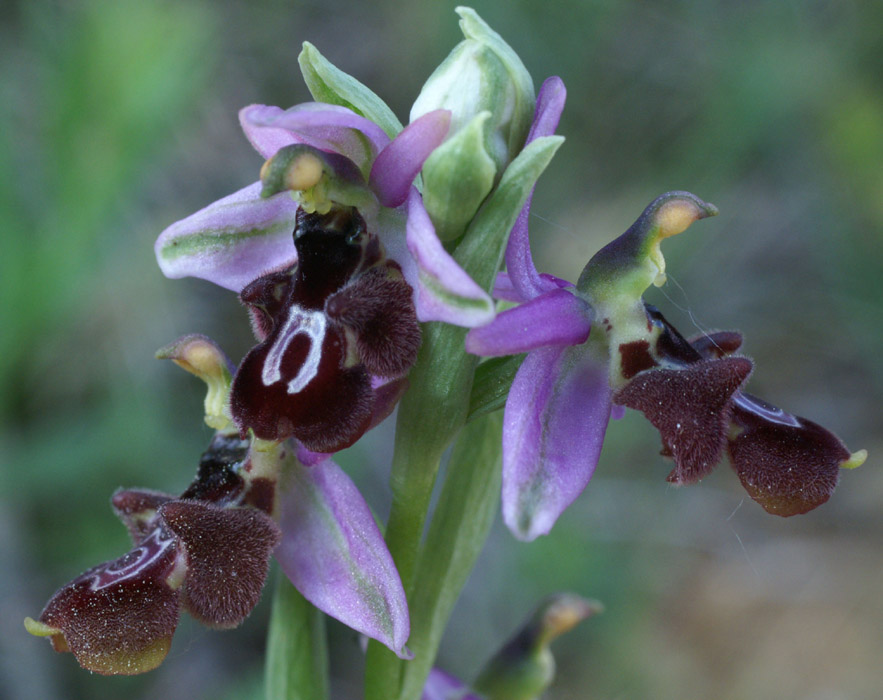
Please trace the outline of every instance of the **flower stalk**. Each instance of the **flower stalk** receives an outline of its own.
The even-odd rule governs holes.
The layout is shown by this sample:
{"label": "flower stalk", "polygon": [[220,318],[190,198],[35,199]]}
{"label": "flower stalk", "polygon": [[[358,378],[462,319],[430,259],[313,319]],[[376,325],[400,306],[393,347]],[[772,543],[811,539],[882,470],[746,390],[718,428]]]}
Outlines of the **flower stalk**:
{"label": "flower stalk", "polygon": [[265,667],[265,700],[326,700],[329,696],[328,657],[324,615],[301,595],[285,576],[277,574],[268,634]]}
{"label": "flower stalk", "polygon": [[[386,533],[387,542],[411,601],[414,596],[413,579],[422,536],[441,457],[466,420],[477,359],[464,352],[465,330],[448,325],[429,324],[424,327],[423,343],[416,363],[409,376],[411,387],[403,399],[396,428],[396,440],[390,479],[393,501]],[[499,234],[510,230],[539,177],[562,142],[563,138],[550,136],[538,140],[524,149],[506,170],[500,184],[470,224],[462,241],[452,254],[466,272],[487,290],[491,289],[505,250],[506,238]],[[396,698],[402,671],[398,660],[375,645],[370,645],[366,670],[366,699]]]}

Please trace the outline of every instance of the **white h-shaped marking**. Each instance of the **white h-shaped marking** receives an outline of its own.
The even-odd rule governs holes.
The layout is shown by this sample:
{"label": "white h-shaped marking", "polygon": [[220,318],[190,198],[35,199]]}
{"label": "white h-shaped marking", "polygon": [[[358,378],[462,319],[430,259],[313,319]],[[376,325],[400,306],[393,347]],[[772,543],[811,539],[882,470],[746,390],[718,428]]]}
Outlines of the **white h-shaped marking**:
{"label": "white h-shaped marking", "polygon": [[262,370],[263,385],[268,386],[277,382],[282,378],[281,367],[283,356],[293,339],[300,333],[309,337],[310,347],[302,366],[295,377],[288,384],[286,393],[295,394],[304,389],[317,374],[322,352],[322,347],[326,330],[326,319],[323,311],[306,311],[295,305],[291,307],[288,318],[279,337],[269,351]]}

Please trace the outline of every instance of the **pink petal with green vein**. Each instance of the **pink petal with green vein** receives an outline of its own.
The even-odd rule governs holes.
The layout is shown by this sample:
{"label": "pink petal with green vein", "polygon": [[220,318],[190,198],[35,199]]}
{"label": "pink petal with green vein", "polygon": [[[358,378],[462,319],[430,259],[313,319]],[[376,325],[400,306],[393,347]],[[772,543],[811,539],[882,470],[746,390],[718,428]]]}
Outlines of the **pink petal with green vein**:
{"label": "pink petal with green vein", "polygon": [[280,500],[282,540],[275,553],[282,569],[302,595],[319,609],[361,633],[385,644],[403,659],[410,655],[405,646],[410,630],[407,602],[399,574],[370,510],[352,481],[333,461],[328,460],[310,467],[295,462],[282,491]]}
{"label": "pink petal with green vein", "polygon": [[[412,188],[408,197],[406,234],[408,248],[416,263],[416,269],[408,267],[403,268],[409,282],[416,291],[415,301],[418,319],[422,321],[443,321],[465,327],[473,327],[483,325],[493,319],[495,312],[491,298],[459,265],[446,251],[437,237],[433,226],[416,188]],[[409,277],[415,273],[417,278]]]}
{"label": "pink petal with green vein", "polygon": [[296,260],[293,236],[297,206],[287,192],[264,200],[260,196],[262,185],[257,182],[216,202],[167,228],[160,235],[155,244],[156,257],[163,274],[170,278],[192,276],[205,279],[228,289],[238,292],[247,284],[266,272],[290,265]]}

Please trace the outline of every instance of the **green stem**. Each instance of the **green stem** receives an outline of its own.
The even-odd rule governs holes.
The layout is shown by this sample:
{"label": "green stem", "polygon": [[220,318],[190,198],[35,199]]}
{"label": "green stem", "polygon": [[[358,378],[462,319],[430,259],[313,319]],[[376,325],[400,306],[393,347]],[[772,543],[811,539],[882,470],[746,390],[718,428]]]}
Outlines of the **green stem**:
{"label": "green stem", "polygon": [[462,431],[452,452],[442,492],[417,564],[411,606],[413,619],[409,644],[416,657],[405,665],[399,700],[419,698],[434,661],[443,633],[459,595],[484,545],[497,511],[501,484],[501,440],[502,414],[498,411],[472,421]]}
{"label": "green stem", "polygon": [[[426,323],[419,359],[409,375],[410,387],[399,407],[391,480],[393,501],[386,531],[386,540],[403,582],[410,603],[414,598],[414,569],[441,456],[465,422],[470,402],[470,395],[477,358],[466,354],[464,346],[465,329],[441,323]],[[483,289],[490,290],[501,264],[508,234],[539,176],[563,141],[563,137],[549,136],[534,140],[510,163],[497,187],[473,219],[452,256]],[[365,700],[388,700],[398,696],[403,675],[403,662],[376,642],[371,642],[366,661]],[[412,628],[424,623],[411,614]]]}
{"label": "green stem", "polygon": [[[387,542],[410,600],[415,564],[441,456],[465,421],[472,379],[477,358],[464,354],[463,347],[465,330],[445,324],[431,323],[424,325],[424,337],[419,358],[409,377],[411,385],[399,408],[391,480],[393,499],[386,535]],[[366,662],[365,697],[371,700],[389,700],[398,694],[402,662],[391,652],[377,642],[371,642]]]}
{"label": "green stem", "polygon": [[329,693],[327,648],[324,615],[304,599],[280,570],[277,577],[268,636],[265,672],[265,696],[267,700],[327,700]]}

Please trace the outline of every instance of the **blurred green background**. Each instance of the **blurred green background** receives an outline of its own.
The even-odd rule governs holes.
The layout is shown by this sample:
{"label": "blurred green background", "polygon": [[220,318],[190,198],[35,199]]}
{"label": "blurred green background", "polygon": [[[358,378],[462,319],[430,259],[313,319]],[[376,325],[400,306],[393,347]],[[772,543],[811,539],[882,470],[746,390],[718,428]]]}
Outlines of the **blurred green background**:
{"label": "blurred green background", "polygon": [[[570,94],[560,130],[568,140],[538,187],[530,226],[539,267],[573,281],[594,250],[626,228],[652,198],[665,190],[688,189],[719,206],[721,215],[666,243],[671,282],[648,296],[687,334],[713,328],[741,328],[756,366],[750,391],[836,431],[852,449],[868,448],[868,463],[844,477],[833,500],[808,516],[783,520],[764,514],[725,465],[695,488],[670,488],[653,429],[638,415],[613,424],[594,480],[549,536],[525,546],[498,525],[460,602],[440,656],[445,668],[468,679],[541,596],[564,588],[604,600],[608,610],[555,644],[560,676],[547,698],[785,698],[823,700],[878,698],[883,687],[883,508],[883,417],[883,283],[883,4],[858,2],[590,1],[476,0],[474,8],[517,50],[538,84],[551,73],[563,77]],[[24,615],[36,616],[55,589],[87,567],[125,552],[128,538],[107,505],[111,491],[126,484],[179,492],[189,482],[210,432],[201,422],[201,385],[174,366],[153,360],[153,350],[190,331],[212,335],[238,360],[251,344],[247,320],[233,295],[198,280],[165,281],[153,260],[152,241],[171,222],[256,179],[261,161],[238,131],[236,110],[252,101],[287,106],[309,99],[295,60],[304,39],[383,96],[404,122],[423,81],[460,38],[452,1],[171,2],[6,0],[0,7],[0,309],[0,697],[11,700],[140,698],[229,700],[258,697],[267,600],[238,631],[212,632],[183,619],[166,664],[143,678],[107,678],[88,674],[22,629]],[[379,513],[387,512],[390,422],[340,458]],[[358,698],[362,655],[354,633],[332,623],[334,690],[338,698]]]}

